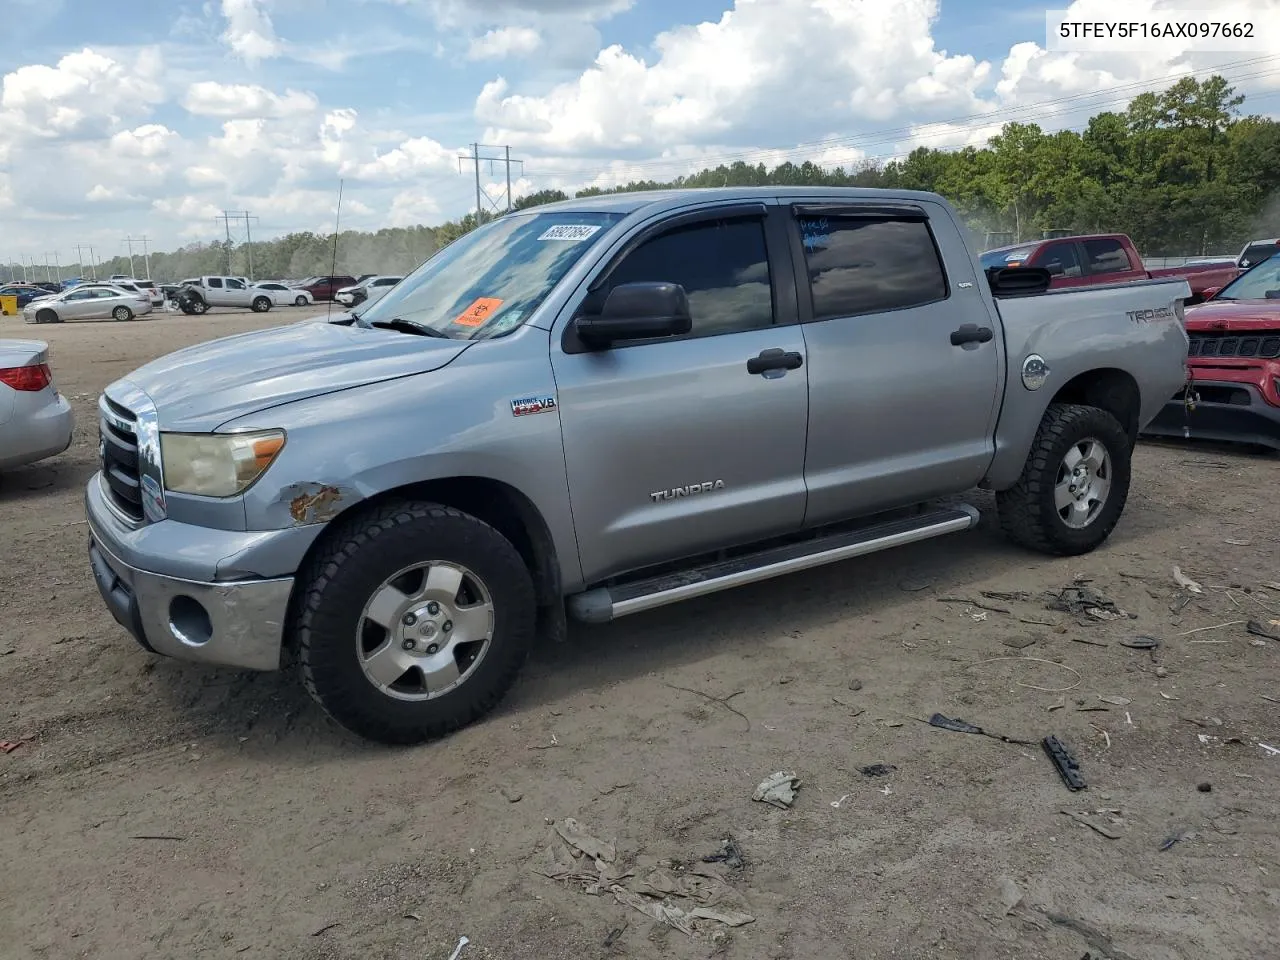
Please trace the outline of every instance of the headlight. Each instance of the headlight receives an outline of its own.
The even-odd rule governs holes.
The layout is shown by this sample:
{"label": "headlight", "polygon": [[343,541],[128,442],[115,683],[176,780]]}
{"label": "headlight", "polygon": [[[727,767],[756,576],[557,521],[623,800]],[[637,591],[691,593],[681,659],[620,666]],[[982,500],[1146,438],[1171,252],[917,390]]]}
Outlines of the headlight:
{"label": "headlight", "polygon": [[279,429],[238,434],[197,434],[163,433],[161,437],[162,462],[166,489],[173,492],[221,498],[234,496],[242,492],[258,479],[277,457],[285,443],[285,433]]}

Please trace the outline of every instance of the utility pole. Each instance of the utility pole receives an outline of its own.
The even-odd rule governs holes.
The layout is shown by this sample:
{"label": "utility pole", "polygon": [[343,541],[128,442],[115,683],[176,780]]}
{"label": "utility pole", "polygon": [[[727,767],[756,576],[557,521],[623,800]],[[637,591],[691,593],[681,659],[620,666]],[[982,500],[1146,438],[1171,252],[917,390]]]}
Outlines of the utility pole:
{"label": "utility pole", "polygon": [[226,233],[226,271],[229,276],[232,266],[232,245],[230,229],[230,223],[232,216],[229,212],[224,210],[220,216],[214,219],[224,221]]}
{"label": "utility pole", "polygon": [[77,244],[76,249],[82,274],[83,268],[85,262],[83,258],[83,250],[88,249],[90,256],[91,275],[92,279],[96,281],[96,259],[93,246],[88,244]]}
{"label": "utility pole", "polygon": [[[523,161],[511,159],[510,146],[472,143],[470,156],[464,155],[458,157],[460,172],[462,161],[468,161],[472,163],[474,170],[476,197],[476,221],[478,227],[484,218],[484,203],[480,175],[480,161],[487,161],[491,164],[498,163],[504,164],[506,177],[506,213],[514,208],[511,183],[511,164],[519,164],[522,168]],[[481,150],[501,150],[503,154],[495,156],[483,156]],[[495,213],[499,210],[491,201],[490,205]]]}
{"label": "utility pole", "polygon": [[44,264],[46,275],[46,282],[52,282],[52,277],[49,265],[50,256],[48,252],[43,253],[44,260]]}
{"label": "utility pole", "polygon": [[259,219],[248,211],[234,211],[224,210],[221,215],[214,219],[224,221],[227,241],[227,271],[229,275],[232,268],[231,248],[232,242],[230,224],[233,220],[238,221],[243,220],[245,224],[246,236],[246,248],[248,259],[248,276],[251,281],[253,277],[251,230],[250,221]]}
{"label": "utility pole", "polygon": [[53,254],[55,268],[60,286],[63,280],[61,274],[61,270],[59,256],[56,250]]}
{"label": "utility pole", "polygon": [[130,277],[132,278],[136,276],[132,247],[133,239],[130,237],[126,237],[125,241],[127,245],[129,262],[130,264]]}
{"label": "utility pole", "polygon": [[146,272],[146,280],[151,281],[151,274],[148,248],[149,238],[145,237],[140,238],[143,246],[143,253]]}

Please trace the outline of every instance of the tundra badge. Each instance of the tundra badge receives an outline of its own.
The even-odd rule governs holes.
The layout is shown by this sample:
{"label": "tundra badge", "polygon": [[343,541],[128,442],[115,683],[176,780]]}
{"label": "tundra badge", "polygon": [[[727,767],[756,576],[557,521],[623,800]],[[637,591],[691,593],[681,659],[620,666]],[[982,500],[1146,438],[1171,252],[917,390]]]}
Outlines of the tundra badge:
{"label": "tundra badge", "polygon": [[650,496],[653,502],[675,499],[724,489],[725,485],[723,480],[715,480],[652,492]]}

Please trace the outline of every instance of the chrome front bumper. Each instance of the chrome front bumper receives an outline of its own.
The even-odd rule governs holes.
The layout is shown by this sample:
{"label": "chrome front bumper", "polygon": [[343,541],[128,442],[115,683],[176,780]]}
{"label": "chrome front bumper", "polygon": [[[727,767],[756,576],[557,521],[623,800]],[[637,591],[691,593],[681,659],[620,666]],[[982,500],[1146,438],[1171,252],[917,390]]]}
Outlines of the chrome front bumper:
{"label": "chrome front bumper", "polygon": [[[120,534],[120,524],[105,504],[96,474],[86,490],[86,510],[90,532],[89,559],[96,584],[113,617],[148,651],[178,659],[268,672],[280,668],[288,606],[294,581],[293,576],[225,581],[201,580],[150,572],[120,558],[130,546]],[[140,529],[147,532],[164,526],[165,551],[179,564],[183,554],[204,553],[217,559],[216,554],[232,555],[231,544],[255,537],[260,543],[263,534],[232,533],[166,521]],[[210,541],[226,540],[228,544],[211,546]]]}

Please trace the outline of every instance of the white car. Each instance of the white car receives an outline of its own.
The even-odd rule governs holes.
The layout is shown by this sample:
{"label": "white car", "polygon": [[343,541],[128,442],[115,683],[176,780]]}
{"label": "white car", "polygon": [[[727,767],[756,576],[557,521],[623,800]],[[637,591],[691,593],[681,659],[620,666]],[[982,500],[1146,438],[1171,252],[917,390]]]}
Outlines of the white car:
{"label": "white car", "polygon": [[149,292],[127,290],[103,283],[81,284],[63,292],[31,301],[23,310],[24,322],[29,323],[59,323],[69,319],[110,319],[126,321],[149,314],[154,310]]}
{"label": "white car", "polygon": [[374,303],[387,293],[404,278],[397,276],[386,276],[374,275],[352,286],[339,289],[335,294],[334,299],[345,306],[351,306]]}
{"label": "white car", "polygon": [[67,400],[56,391],[48,363],[48,344],[39,340],[0,340],[0,470],[33,463],[62,453],[71,445],[73,425],[73,411]]}
{"label": "white car", "polygon": [[130,279],[120,279],[112,278],[108,283],[112,286],[134,293],[148,297],[153,307],[162,307],[165,300],[152,281],[141,281]]}
{"label": "white car", "polygon": [[315,301],[311,294],[305,290],[292,288],[283,283],[275,281],[263,281],[253,285],[252,289],[265,291],[272,299],[274,304],[278,306],[287,306],[291,305],[300,307],[312,305]]}

